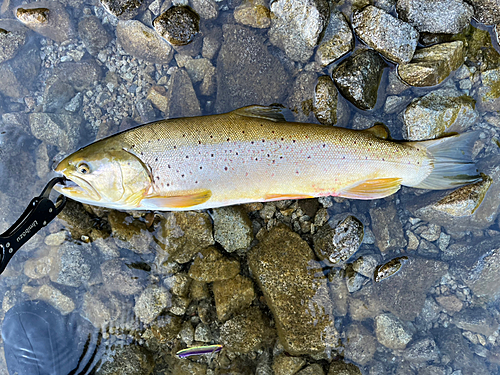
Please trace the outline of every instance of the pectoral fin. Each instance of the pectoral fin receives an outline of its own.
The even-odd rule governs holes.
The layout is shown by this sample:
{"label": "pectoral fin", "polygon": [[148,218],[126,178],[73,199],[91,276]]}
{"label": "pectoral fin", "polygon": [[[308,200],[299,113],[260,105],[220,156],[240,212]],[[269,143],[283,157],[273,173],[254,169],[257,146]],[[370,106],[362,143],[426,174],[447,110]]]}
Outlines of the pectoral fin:
{"label": "pectoral fin", "polygon": [[267,201],[288,200],[295,199],[299,199],[314,198],[314,197],[309,195],[293,194],[266,194],[264,198],[266,202]]}
{"label": "pectoral fin", "polygon": [[382,178],[376,179],[366,180],[338,192],[338,196],[347,198],[358,199],[379,199],[394,194],[400,189],[401,183],[401,178]]}
{"label": "pectoral fin", "polygon": [[187,192],[184,194],[179,193],[174,195],[168,196],[151,196],[144,198],[141,202],[141,206],[147,209],[155,210],[155,209],[159,210],[172,209],[177,208],[177,209],[194,207],[203,203],[209,200],[212,194],[210,190],[203,190],[196,192]]}

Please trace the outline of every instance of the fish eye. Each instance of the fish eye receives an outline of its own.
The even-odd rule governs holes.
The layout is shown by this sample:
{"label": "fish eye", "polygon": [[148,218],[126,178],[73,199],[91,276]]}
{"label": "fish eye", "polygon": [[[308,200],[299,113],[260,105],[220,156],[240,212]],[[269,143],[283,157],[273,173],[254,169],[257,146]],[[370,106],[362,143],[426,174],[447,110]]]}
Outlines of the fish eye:
{"label": "fish eye", "polygon": [[77,171],[82,174],[86,174],[90,172],[90,168],[89,165],[84,162],[82,162],[77,165]]}

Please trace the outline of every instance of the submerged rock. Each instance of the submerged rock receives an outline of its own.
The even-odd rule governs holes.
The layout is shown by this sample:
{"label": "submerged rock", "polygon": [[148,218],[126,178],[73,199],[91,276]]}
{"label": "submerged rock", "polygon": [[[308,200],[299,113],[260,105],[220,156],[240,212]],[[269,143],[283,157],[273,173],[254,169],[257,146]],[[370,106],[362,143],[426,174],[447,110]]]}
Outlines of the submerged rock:
{"label": "submerged rock", "polygon": [[474,18],[478,21],[487,25],[493,25],[500,24],[500,5],[498,0],[470,0],[469,2],[473,5],[474,9]]}
{"label": "submerged rock", "polygon": [[164,113],[167,118],[185,117],[192,116],[200,116],[201,114],[200,104],[193,87],[192,82],[185,69],[178,69],[173,72],[166,88],[166,92],[167,103]]}
{"label": "submerged rock", "polygon": [[351,363],[345,363],[345,362],[341,360],[339,361],[333,361],[330,365],[328,375],[362,375],[361,370],[355,365]]}
{"label": "submerged rock", "polygon": [[459,328],[469,331],[481,334],[487,337],[491,335],[498,330],[499,324],[496,320],[488,311],[483,308],[479,307],[474,307],[462,311],[454,315],[452,322]]}
{"label": "submerged rock", "polygon": [[473,14],[473,8],[468,3],[461,0],[398,0],[396,8],[400,18],[415,27],[419,32],[454,34],[461,32],[470,22]]}
{"label": "submerged rock", "polygon": [[108,291],[126,295],[132,295],[140,293],[144,288],[147,282],[148,273],[143,270],[136,268],[130,260],[123,258],[119,259],[113,259],[105,262],[100,266],[105,287]]}
{"label": "submerged rock", "polygon": [[64,315],[71,313],[75,308],[75,304],[72,299],[64,294],[59,290],[50,285],[43,285],[39,287],[34,287],[26,285],[22,287],[22,292],[30,296],[31,299],[36,300],[41,300],[47,302],[58,310]]}
{"label": "submerged rock", "polygon": [[388,313],[379,315],[374,319],[376,336],[379,343],[390,349],[405,349],[407,344],[411,341],[413,335],[403,323],[396,317],[392,314]]}
{"label": "submerged rock", "polygon": [[475,92],[474,96],[479,109],[482,111],[491,112],[496,112],[500,111],[500,68],[483,71],[481,74],[481,84]]}
{"label": "submerged rock", "polygon": [[43,112],[57,112],[61,110],[64,106],[67,103],[75,96],[75,92],[72,86],[60,79],[53,76],[47,80],[43,96]]}
{"label": "submerged rock", "polygon": [[319,271],[321,267],[314,259],[314,254],[307,244],[300,236],[284,226],[279,226],[272,229],[267,235],[262,238],[260,243],[248,253],[248,260],[249,266],[256,280],[263,292],[269,307],[273,314],[281,344],[285,347],[286,351],[293,355],[308,354],[320,354],[329,351],[337,345],[338,334],[334,326],[333,309],[328,290],[327,281],[324,275]]}
{"label": "submerged rock", "polygon": [[0,64],[14,57],[26,42],[26,36],[28,29],[21,25],[17,22],[13,20],[0,20]]}
{"label": "submerged rock", "polygon": [[389,59],[398,63],[408,63],[412,58],[418,42],[419,34],[412,26],[373,6],[369,5],[362,10],[354,12],[352,22],[354,30],[358,37],[371,47]]}
{"label": "submerged rock", "polygon": [[116,30],[117,40],[118,42],[126,52],[135,57],[157,64],[167,64],[171,61],[173,54],[173,50],[171,46],[161,38],[158,35],[153,29],[148,27],[138,20],[130,20],[126,21],[119,21]]}
{"label": "submerged rock", "polygon": [[316,83],[316,74],[312,72],[300,72],[294,83],[291,95],[287,98],[287,107],[293,112],[295,120],[299,122],[312,122],[314,88]]}
{"label": "submerged rock", "polygon": [[440,353],[436,343],[431,337],[425,337],[415,341],[407,348],[403,354],[403,357],[408,361],[415,363],[422,363],[430,361],[435,361],[439,359]]}
{"label": "submerged rock", "polygon": [[475,104],[473,99],[453,89],[439,89],[431,92],[423,97],[413,100],[404,111],[403,118],[404,127],[403,132],[405,139],[415,141],[432,139],[437,138],[451,132],[463,133],[478,120],[478,113],[475,109]]}
{"label": "submerged rock", "polygon": [[251,304],[255,297],[255,293],[252,280],[240,275],[238,275],[232,279],[214,282],[213,286],[213,290],[218,321],[224,322],[232,316],[243,312],[250,307]]}
{"label": "submerged rock", "polygon": [[38,1],[32,3],[20,6],[15,11],[16,18],[26,26],[31,29],[48,38],[53,40],[59,44],[75,36],[75,29],[68,13],[63,5],[57,1]]}
{"label": "submerged rock", "polygon": [[364,110],[374,109],[377,101],[377,93],[380,83],[383,71],[386,65],[382,58],[374,50],[361,50],[347,58],[340,64],[332,74],[332,77],[342,95],[358,108]]}
{"label": "submerged rock", "polygon": [[200,251],[195,257],[194,261],[189,270],[189,275],[192,279],[205,282],[210,282],[226,280],[233,278],[240,272],[240,261],[227,259],[214,247],[210,246]]}
{"label": "submerged rock", "polygon": [[354,36],[348,22],[343,14],[337,10],[332,10],[327,28],[325,29],[324,34],[316,51],[315,60],[323,66],[326,66],[342,57],[354,49]]}
{"label": "submerged rock", "polygon": [[146,254],[151,252],[150,245],[153,239],[152,234],[147,229],[146,224],[142,221],[133,219],[131,216],[124,212],[113,210],[108,214],[108,219],[116,245],[124,249],[130,250],[139,254]]}
{"label": "submerged rock", "polygon": [[258,103],[262,105],[268,105],[284,101],[287,87],[290,78],[279,60],[268,52],[268,49],[264,47],[264,38],[245,26],[225,24],[223,28],[224,41],[218,55],[217,66],[217,97],[215,110],[219,113],[233,110],[251,103]]}
{"label": "submerged rock", "polygon": [[66,62],[59,65],[54,71],[54,75],[74,87],[76,91],[83,91],[84,89],[88,89],[94,86],[94,84],[100,80],[102,76],[102,71],[98,63],[93,58],[78,62]]}
{"label": "submerged rock", "polygon": [[394,202],[387,202],[377,207],[371,208],[369,212],[371,217],[372,225],[372,230],[375,237],[375,243],[376,245],[382,253],[403,248],[408,244],[404,236],[403,228],[398,216]]}
{"label": "submerged rock", "polygon": [[414,55],[412,60],[407,64],[399,65],[397,70],[400,77],[404,82],[412,86],[423,87],[436,85],[440,83],[463,64],[465,57],[465,52],[462,40],[453,42],[440,44],[417,50]]}
{"label": "submerged rock", "polygon": [[246,211],[240,206],[233,206],[229,207],[224,207],[213,210],[212,216],[214,223],[214,239],[228,252],[233,252],[241,249],[244,250],[249,247],[253,239],[253,235],[252,224]]}
{"label": "submerged rock", "polygon": [[191,0],[190,3],[195,13],[199,15],[203,19],[208,20],[212,20],[217,18],[219,14],[219,6],[215,0]]}
{"label": "submerged rock", "polygon": [[326,26],[330,15],[328,2],[325,0],[277,0],[272,3],[270,8],[272,13],[271,22],[271,27],[268,33],[271,43],[284,51],[290,59],[304,63],[308,61],[313,54],[321,34]]}
{"label": "submerged rock", "polygon": [[345,334],[346,340],[345,339],[344,355],[347,359],[360,365],[364,365],[371,361],[376,351],[376,340],[369,330],[359,323],[353,323],[347,327]]}
{"label": "submerged rock", "polygon": [[134,308],[134,312],[141,322],[148,324],[152,323],[162,312],[165,309],[172,305],[171,295],[167,289],[163,287],[151,284],[143,291],[137,299]]}
{"label": "submerged rock", "polygon": [[315,88],[313,103],[313,111],[317,120],[321,123],[327,125],[335,125],[337,121],[338,92],[331,78],[325,75],[319,77]]}
{"label": "submerged rock", "polygon": [[100,0],[101,4],[108,12],[121,20],[129,20],[137,16],[140,12],[145,10],[152,0]]}
{"label": "submerged rock", "polygon": [[108,32],[103,26],[99,18],[95,16],[87,16],[82,19],[78,24],[78,31],[80,39],[83,41],[85,47],[90,54],[94,56],[98,54],[100,50],[104,48],[112,39]]}
{"label": "submerged rock", "polygon": [[105,361],[99,371],[99,375],[112,375],[116,374],[127,375],[148,375],[152,374],[155,364],[154,355],[142,346],[136,345],[128,345],[126,346],[118,346],[112,353],[112,360]]}
{"label": "submerged rock", "polygon": [[6,96],[14,98],[19,98],[28,95],[39,72],[41,63],[39,51],[37,47],[31,44],[24,46],[16,55],[16,56],[0,64],[0,93]]}
{"label": "submerged rock", "polygon": [[153,20],[153,26],[157,33],[173,45],[178,46],[188,45],[199,32],[199,16],[191,8],[184,6],[173,6]]}
{"label": "submerged rock", "polygon": [[241,5],[237,6],[234,10],[234,17],[237,22],[252,27],[261,29],[270,27],[271,23],[270,11],[265,0],[245,0]]}

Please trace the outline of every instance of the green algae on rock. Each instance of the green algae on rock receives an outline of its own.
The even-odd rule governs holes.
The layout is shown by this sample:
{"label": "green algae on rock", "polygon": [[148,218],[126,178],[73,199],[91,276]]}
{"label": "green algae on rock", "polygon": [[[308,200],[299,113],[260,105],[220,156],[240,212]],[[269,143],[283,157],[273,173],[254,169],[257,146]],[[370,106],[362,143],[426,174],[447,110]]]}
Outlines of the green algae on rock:
{"label": "green algae on rock", "polygon": [[261,242],[248,253],[248,263],[256,280],[263,292],[267,303],[273,314],[281,344],[285,347],[286,351],[293,355],[327,353],[338,345],[338,334],[334,326],[333,308],[328,289],[326,277],[320,272],[321,267],[307,243],[301,239],[299,235],[284,226],[276,226],[269,233],[261,238]]}
{"label": "green algae on rock", "polygon": [[213,283],[213,290],[218,320],[223,322],[230,318],[230,317],[238,314],[249,308],[255,297],[255,293],[252,280],[240,275],[236,275],[233,279],[217,281]]}
{"label": "green algae on rock", "polygon": [[240,270],[240,265],[239,261],[226,258],[214,247],[210,246],[198,252],[194,259],[189,271],[189,275],[192,279],[205,282],[211,282],[230,279],[236,276]]}

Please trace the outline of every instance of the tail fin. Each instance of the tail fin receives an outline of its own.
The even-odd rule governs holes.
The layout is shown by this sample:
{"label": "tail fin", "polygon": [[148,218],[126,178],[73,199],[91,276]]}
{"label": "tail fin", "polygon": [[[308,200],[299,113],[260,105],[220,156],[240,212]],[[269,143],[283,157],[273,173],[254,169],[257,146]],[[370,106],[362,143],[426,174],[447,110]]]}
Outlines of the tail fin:
{"label": "tail fin", "polygon": [[472,160],[472,150],[474,143],[477,138],[477,132],[472,132],[463,134],[450,136],[433,140],[418,142],[412,142],[412,145],[426,148],[428,153],[433,158],[433,169],[429,176],[420,183],[413,187],[437,190],[448,189],[479,181],[482,179],[476,166]]}

